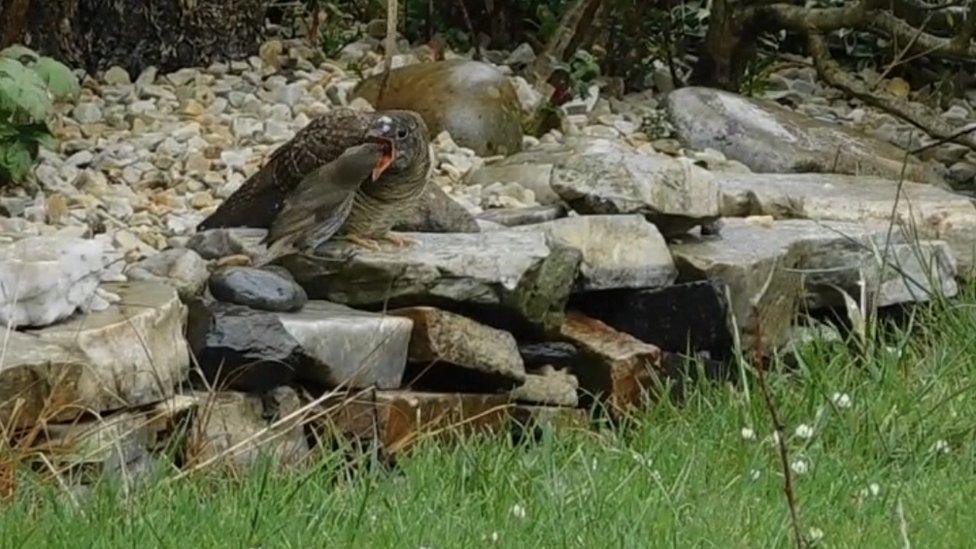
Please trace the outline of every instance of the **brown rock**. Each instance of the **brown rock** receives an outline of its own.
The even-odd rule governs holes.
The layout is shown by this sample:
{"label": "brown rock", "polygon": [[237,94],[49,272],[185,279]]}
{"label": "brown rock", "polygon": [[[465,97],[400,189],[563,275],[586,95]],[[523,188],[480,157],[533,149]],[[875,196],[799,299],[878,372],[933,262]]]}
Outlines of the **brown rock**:
{"label": "brown rock", "polygon": [[421,439],[432,437],[449,440],[472,433],[497,432],[504,428],[508,422],[510,406],[507,395],[488,395],[445,393],[431,393],[404,391],[377,391],[371,394],[362,392],[352,396],[339,398],[327,405],[328,413],[323,426],[327,434],[355,440],[368,441],[375,440],[387,455],[395,455]]}
{"label": "brown rock", "polygon": [[390,71],[386,90],[380,99],[379,90],[384,78],[382,74],[366,79],[355,91],[355,95],[366,99],[378,109],[404,109],[418,112],[424,119],[433,136],[447,130],[459,145],[472,149],[480,156],[505,155],[514,153],[521,149],[522,134],[520,116],[520,104],[515,90],[508,78],[494,67],[481,62],[462,60],[446,61],[411,65]]}
{"label": "brown rock", "polygon": [[621,417],[638,408],[643,404],[648,393],[656,388],[662,372],[662,352],[657,347],[645,343],[627,334],[620,332],[601,322],[577,313],[569,313],[561,329],[562,337],[575,345],[580,351],[580,361],[572,370],[578,379],[583,392],[603,402],[612,416]]}

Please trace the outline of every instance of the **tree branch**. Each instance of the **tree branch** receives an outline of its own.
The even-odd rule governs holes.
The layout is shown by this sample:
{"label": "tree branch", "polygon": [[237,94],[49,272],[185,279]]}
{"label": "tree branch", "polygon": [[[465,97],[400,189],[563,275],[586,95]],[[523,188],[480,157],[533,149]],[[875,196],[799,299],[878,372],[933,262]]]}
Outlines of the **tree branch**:
{"label": "tree branch", "polygon": [[897,116],[916,126],[935,138],[950,140],[976,151],[976,140],[969,134],[944,122],[940,114],[921,104],[913,104],[881,91],[872,92],[865,84],[847,72],[831,57],[827,43],[823,35],[816,33],[808,33],[809,52],[820,75],[829,84],[842,90],[846,93],[863,101]]}

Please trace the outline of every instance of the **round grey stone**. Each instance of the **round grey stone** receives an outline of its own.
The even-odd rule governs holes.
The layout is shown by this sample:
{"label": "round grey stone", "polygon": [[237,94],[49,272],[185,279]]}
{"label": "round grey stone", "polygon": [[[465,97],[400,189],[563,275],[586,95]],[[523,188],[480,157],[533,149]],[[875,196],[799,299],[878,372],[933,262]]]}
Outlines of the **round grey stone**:
{"label": "round grey stone", "polygon": [[221,301],[242,305],[261,310],[287,312],[300,310],[308,300],[306,293],[290,276],[285,276],[281,270],[273,270],[248,267],[228,267],[219,270],[212,274],[209,280],[209,288],[213,297]]}

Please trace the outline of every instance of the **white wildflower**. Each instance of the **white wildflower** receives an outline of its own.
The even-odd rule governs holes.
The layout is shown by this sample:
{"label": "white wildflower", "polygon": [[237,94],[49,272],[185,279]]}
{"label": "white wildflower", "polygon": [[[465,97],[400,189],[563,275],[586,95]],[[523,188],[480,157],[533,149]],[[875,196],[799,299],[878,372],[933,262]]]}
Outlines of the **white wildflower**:
{"label": "white wildflower", "polygon": [[800,438],[805,440],[812,438],[814,433],[814,429],[810,426],[806,424],[801,424],[796,427],[795,431],[795,435]]}
{"label": "white wildflower", "polygon": [[824,532],[820,529],[815,527],[811,527],[808,531],[808,538],[811,543],[819,542],[824,536]]}
{"label": "white wildflower", "polygon": [[949,445],[947,441],[943,439],[938,439],[932,446],[931,451],[938,453],[949,453],[950,449]]}
{"label": "white wildflower", "polygon": [[489,538],[492,543],[497,543],[499,540],[499,535],[497,531],[493,531],[490,535]]}
{"label": "white wildflower", "polygon": [[839,409],[846,409],[850,408],[852,404],[851,397],[846,393],[835,392],[832,397],[832,401],[834,405]]}
{"label": "white wildflower", "polygon": [[520,519],[524,519],[527,513],[524,507],[519,504],[515,504],[511,509],[511,513],[515,518]]}
{"label": "white wildflower", "polygon": [[875,496],[875,497],[879,495],[881,490],[880,485],[877,483],[872,483],[868,486],[868,490],[870,494],[870,495]]}
{"label": "white wildflower", "polygon": [[803,459],[797,459],[791,463],[790,467],[793,472],[798,475],[806,474],[809,468],[809,464]]}
{"label": "white wildflower", "polygon": [[755,440],[756,436],[755,432],[752,428],[746,427],[741,428],[741,435],[742,439],[747,441],[751,441]]}
{"label": "white wildflower", "polygon": [[751,480],[756,481],[760,478],[761,474],[761,471],[757,469],[754,469],[750,471],[750,475],[749,475]]}

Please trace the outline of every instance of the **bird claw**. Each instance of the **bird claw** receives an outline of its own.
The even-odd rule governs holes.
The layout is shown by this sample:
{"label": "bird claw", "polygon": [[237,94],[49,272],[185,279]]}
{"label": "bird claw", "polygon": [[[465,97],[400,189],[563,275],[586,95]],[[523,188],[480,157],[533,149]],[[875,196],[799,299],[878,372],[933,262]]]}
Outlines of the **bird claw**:
{"label": "bird claw", "polygon": [[361,237],[354,235],[348,235],[344,238],[350,242],[361,247],[366,248],[373,251],[381,251],[382,248],[376,240],[369,238]]}
{"label": "bird claw", "polygon": [[400,248],[407,247],[419,244],[418,240],[408,237],[392,233],[387,233],[379,238],[391,243],[395,246]]}

